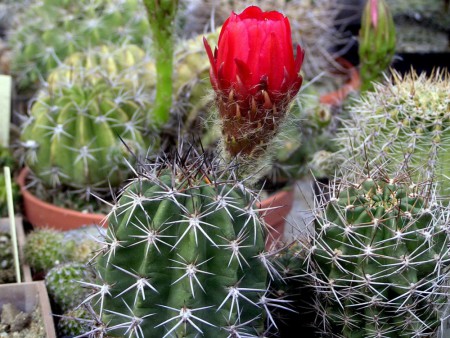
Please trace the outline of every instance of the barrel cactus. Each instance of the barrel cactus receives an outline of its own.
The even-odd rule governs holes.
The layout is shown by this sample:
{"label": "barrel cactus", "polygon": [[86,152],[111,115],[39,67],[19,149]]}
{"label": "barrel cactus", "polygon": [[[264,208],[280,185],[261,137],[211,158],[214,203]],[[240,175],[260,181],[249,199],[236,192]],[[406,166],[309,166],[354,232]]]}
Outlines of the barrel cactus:
{"label": "barrel cactus", "polygon": [[266,282],[267,275],[264,252],[264,225],[255,210],[255,195],[234,178],[235,173],[228,167],[221,173],[201,157],[191,161],[183,157],[154,165],[148,165],[142,173],[128,185],[109,214],[109,226],[103,252],[95,262],[100,281],[95,285],[91,284],[96,291],[85,302],[91,302],[102,322],[94,330],[104,330],[111,336],[131,335],[150,337],[188,337],[207,336],[228,337],[244,333],[252,337],[263,331],[264,311],[278,300],[268,298]]}
{"label": "barrel cactus", "polygon": [[66,186],[75,189],[90,191],[110,186],[115,187],[128,177],[130,170],[123,159],[124,156],[130,158],[132,152],[136,157],[145,153],[149,147],[158,148],[158,137],[151,123],[146,118],[151,108],[152,99],[146,91],[147,86],[154,84],[154,66],[148,59],[145,52],[135,45],[125,45],[120,48],[103,46],[84,53],[78,53],[71,56],[49,75],[46,88],[41,90],[31,108],[22,128],[21,143],[25,151],[25,162],[34,173],[47,187]]}
{"label": "barrel cactus", "polygon": [[107,43],[127,43],[136,44],[142,47],[148,44],[146,40],[149,36],[150,30],[143,6],[139,0],[82,0],[78,1],[42,0],[29,6],[15,19],[16,23],[11,30],[9,42],[13,50],[12,65],[12,72],[17,79],[18,86],[23,89],[34,89],[38,83],[46,78],[50,71],[62,63],[67,56],[85,49]]}
{"label": "barrel cactus", "polygon": [[437,72],[428,79],[425,74],[420,75],[412,74],[401,76],[395,73],[393,83],[376,86],[374,91],[357,100],[355,104],[350,108],[351,120],[347,122],[340,136],[345,144],[345,151],[352,158],[362,164],[367,160],[372,164],[382,164],[392,172],[400,172],[408,169],[414,180],[435,180],[438,184],[438,192],[443,196],[450,194],[450,155],[447,150],[450,146],[450,84],[448,72]]}
{"label": "barrel cactus", "polygon": [[339,337],[430,337],[435,334],[441,324],[441,315],[447,301],[446,297],[447,273],[449,263],[448,238],[450,209],[437,203],[432,191],[432,185],[425,182],[413,182],[406,174],[391,176],[375,171],[357,180],[343,180],[330,191],[329,200],[317,208],[314,218],[315,232],[306,256],[305,269],[312,282],[317,298],[315,311],[319,313],[317,327],[321,333]]}

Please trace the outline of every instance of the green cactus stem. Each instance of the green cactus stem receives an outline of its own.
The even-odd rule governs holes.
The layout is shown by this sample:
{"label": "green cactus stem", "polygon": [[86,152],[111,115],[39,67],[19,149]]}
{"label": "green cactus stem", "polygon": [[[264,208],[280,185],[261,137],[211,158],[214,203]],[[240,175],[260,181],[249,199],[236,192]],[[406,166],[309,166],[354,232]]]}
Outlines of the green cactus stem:
{"label": "green cactus stem", "polygon": [[104,242],[105,246],[96,263],[99,280],[90,299],[101,321],[100,325],[93,329],[114,336],[129,334],[141,337],[227,337],[245,334],[256,336],[263,332],[263,321],[267,310],[279,300],[268,297],[266,284],[267,274],[264,251],[265,226],[255,209],[255,195],[239,181],[235,181],[235,172],[230,168],[219,172],[217,163],[212,164],[203,157],[193,158],[180,156],[177,160],[166,160],[154,165],[146,165],[139,176],[128,185],[109,214],[109,228]]}
{"label": "green cactus stem", "polygon": [[178,0],[143,0],[144,4],[147,10],[150,27],[152,32],[155,62],[157,72],[156,93],[154,107],[150,117],[155,120],[158,124],[163,125],[169,121],[170,111],[172,104],[173,86],[172,82],[174,53],[174,37],[175,27],[174,22],[178,7]]}

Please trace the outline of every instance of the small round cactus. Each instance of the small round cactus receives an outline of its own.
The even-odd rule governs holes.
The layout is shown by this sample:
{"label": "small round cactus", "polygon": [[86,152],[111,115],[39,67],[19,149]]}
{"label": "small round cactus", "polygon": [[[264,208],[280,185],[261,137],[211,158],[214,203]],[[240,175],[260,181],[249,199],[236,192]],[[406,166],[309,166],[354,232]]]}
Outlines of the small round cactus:
{"label": "small round cactus", "polygon": [[47,272],[45,279],[45,283],[49,294],[55,303],[64,312],[79,306],[89,294],[89,289],[83,287],[82,283],[88,283],[94,281],[94,276],[92,270],[84,264],[71,262],[55,266]]}
{"label": "small round cactus", "polygon": [[383,172],[374,172],[354,180],[346,178],[333,184],[327,200],[323,198],[314,215],[315,233],[305,255],[306,259],[304,265],[316,293],[315,310],[319,315],[317,327],[321,334],[342,337],[417,337],[432,336],[440,326],[441,312],[446,301],[445,290],[448,282],[446,274],[450,261],[448,253],[448,238],[450,210],[436,202],[432,185],[426,182],[415,182],[406,174],[390,176]]}
{"label": "small round cactus", "polygon": [[154,66],[149,60],[143,50],[133,45],[125,45],[119,48],[112,46],[102,46],[84,53],[77,53],[69,57],[64,64],[57,68],[49,75],[47,87],[41,90],[31,108],[29,117],[24,122],[21,138],[26,163],[34,173],[47,187],[66,186],[90,191],[110,186],[116,187],[127,178],[131,170],[122,158],[131,158],[130,148],[135,156],[143,156],[151,145],[153,150],[159,146],[157,134],[146,119],[147,112],[151,109],[152,98],[145,91],[154,84]]}
{"label": "small round cactus", "polygon": [[367,161],[371,166],[375,164],[380,165],[392,172],[401,172],[407,169],[414,180],[432,180],[437,183],[438,191],[441,196],[448,196],[450,192],[450,156],[448,150],[450,146],[450,83],[448,72],[437,72],[427,79],[426,74],[418,75],[412,73],[403,77],[398,74],[394,74],[393,84],[376,85],[374,92],[370,92],[355,102],[350,108],[351,120],[346,122],[340,137],[345,145],[344,154],[363,165]]}
{"label": "small round cactus", "polygon": [[24,249],[24,254],[26,262],[37,272],[46,272],[55,266],[65,262],[70,258],[70,253],[66,246],[62,245],[64,238],[63,233],[50,229],[36,229],[28,235]]}
{"label": "small round cactus", "polygon": [[150,30],[143,6],[139,0],[85,0],[75,1],[43,0],[30,5],[15,19],[16,23],[10,34],[9,42],[13,51],[12,73],[16,76],[19,88],[26,89],[34,88],[38,83],[46,78],[50,71],[63,62],[65,58],[73,53],[82,51],[89,47],[92,47],[107,43],[132,43],[142,46],[146,45],[145,39],[150,36]]}

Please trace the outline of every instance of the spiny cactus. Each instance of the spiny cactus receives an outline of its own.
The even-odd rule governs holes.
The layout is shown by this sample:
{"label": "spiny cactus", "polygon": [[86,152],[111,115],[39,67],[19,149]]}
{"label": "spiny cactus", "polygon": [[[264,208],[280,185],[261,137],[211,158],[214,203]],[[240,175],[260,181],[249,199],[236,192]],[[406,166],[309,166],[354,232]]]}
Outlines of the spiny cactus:
{"label": "spiny cactus", "polygon": [[47,272],[45,279],[45,283],[50,296],[58,307],[64,312],[74,308],[82,303],[82,302],[89,294],[89,290],[82,286],[81,282],[92,282],[94,279],[92,270],[84,264],[71,262],[55,266]]}
{"label": "spiny cactus", "polygon": [[26,262],[37,272],[46,272],[56,265],[63,263],[69,260],[71,254],[70,253],[66,246],[62,245],[64,237],[63,233],[50,229],[39,229],[33,231],[28,235],[24,249],[24,254]]}
{"label": "spiny cactus", "polygon": [[125,45],[120,48],[103,46],[85,53],[78,53],[69,57],[66,62],[51,73],[48,78],[48,85],[38,95],[30,110],[30,115],[24,122],[21,138],[21,143],[25,150],[25,162],[47,187],[63,186],[89,191],[108,186],[116,187],[128,177],[130,170],[123,160],[124,156],[129,158],[130,154],[123,142],[137,155],[143,155],[147,150],[148,144],[154,149],[158,147],[158,137],[151,124],[146,126],[145,115],[150,109],[152,99],[146,92],[147,86],[154,84],[154,66],[148,59],[144,51],[133,45]]}
{"label": "spiny cactus", "polygon": [[109,43],[129,43],[141,46],[148,44],[145,40],[150,36],[150,30],[143,6],[139,0],[85,0],[75,1],[43,0],[30,5],[15,19],[16,23],[10,34],[9,42],[13,51],[12,73],[16,76],[20,88],[25,89],[34,88],[39,81],[45,79],[51,70],[63,62],[66,57],[75,52],[83,51],[87,48]]}
{"label": "spiny cactus", "polygon": [[251,191],[234,178],[233,170],[228,167],[221,171],[203,157],[191,159],[178,155],[176,160],[165,160],[154,165],[147,165],[139,176],[128,185],[110,212],[108,232],[104,241],[105,246],[97,261],[99,280],[96,285],[91,284],[95,291],[85,302],[91,301],[98,314],[99,325],[91,332],[105,332],[113,336],[129,334],[141,337],[195,337],[201,335],[208,337],[227,337],[241,335],[255,337],[263,331],[264,312],[278,301],[268,296],[266,282],[267,275],[264,252],[264,227],[255,208],[256,200]]}
{"label": "spiny cactus", "polygon": [[419,76],[414,73],[403,77],[395,73],[393,82],[385,85],[377,85],[374,92],[368,93],[350,107],[351,119],[347,121],[340,138],[345,144],[345,152],[363,165],[366,159],[371,163],[382,164],[392,172],[400,172],[405,169],[409,170],[414,179],[432,179],[437,182],[439,193],[443,196],[450,194],[450,154],[448,150],[450,146],[450,87],[449,74],[445,72],[437,72],[428,79],[425,74]]}
{"label": "spiny cactus", "polygon": [[389,176],[383,172],[374,171],[355,180],[344,179],[332,186],[328,201],[316,208],[314,218],[315,231],[306,254],[305,269],[312,282],[316,294],[315,311],[319,314],[317,328],[323,334],[338,337],[431,337],[440,326],[441,314],[447,303],[447,272],[449,263],[448,234],[450,227],[450,210],[437,203],[430,183],[413,182],[407,174]]}

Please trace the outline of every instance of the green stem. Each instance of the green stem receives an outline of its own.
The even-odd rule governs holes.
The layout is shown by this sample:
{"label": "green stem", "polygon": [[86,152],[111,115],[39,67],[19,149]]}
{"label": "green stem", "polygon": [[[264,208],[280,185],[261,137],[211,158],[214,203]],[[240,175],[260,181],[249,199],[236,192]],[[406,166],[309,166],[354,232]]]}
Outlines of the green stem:
{"label": "green stem", "polygon": [[155,61],[157,77],[155,102],[154,103],[154,109],[148,113],[147,120],[153,121],[160,126],[168,122],[170,117],[170,111],[172,104],[173,84],[172,77],[173,73],[174,35],[174,22],[178,5],[178,0],[143,0],[148,13],[148,18],[152,32],[153,38],[153,45],[155,52]]}
{"label": "green stem", "polygon": [[155,47],[158,51],[155,56],[155,60],[157,76],[156,89],[156,93],[153,111],[149,112],[150,116],[148,116],[150,121],[153,116],[153,119],[157,125],[163,125],[169,121],[170,115],[170,110],[172,105],[173,83],[172,79],[173,71],[173,43],[167,43],[167,45],[172,45],[164,48],[156,46]]}

